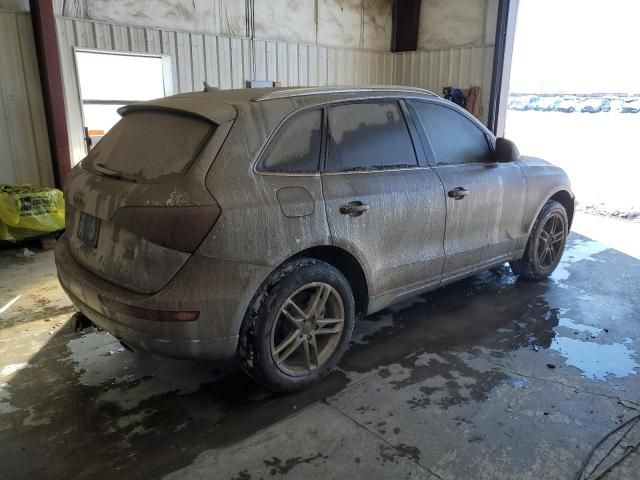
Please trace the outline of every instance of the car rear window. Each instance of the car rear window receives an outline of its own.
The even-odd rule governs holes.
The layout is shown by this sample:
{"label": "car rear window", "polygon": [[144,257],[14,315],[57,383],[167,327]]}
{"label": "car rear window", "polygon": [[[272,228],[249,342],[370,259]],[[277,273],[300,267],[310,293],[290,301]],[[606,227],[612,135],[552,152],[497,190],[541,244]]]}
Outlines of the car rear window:
{"label": "car rear window", "polygon": [[83,164],[91,171],[107,175],[135,181],[151,182],[160,180],[164,177],[184,173],[214,131],[216,125],[203,119],[173,113],[155,112],[134,112],[128,114],[113,127],[98,143],[89,154]]}

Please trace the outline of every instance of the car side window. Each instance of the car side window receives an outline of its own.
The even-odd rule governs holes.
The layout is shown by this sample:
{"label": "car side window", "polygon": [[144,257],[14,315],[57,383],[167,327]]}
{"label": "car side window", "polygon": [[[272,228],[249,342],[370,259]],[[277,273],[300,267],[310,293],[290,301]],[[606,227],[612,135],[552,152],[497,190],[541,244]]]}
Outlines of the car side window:
{"label": "car side window", "polygon": [[319,163],[322,139],[322,109],[304,111],[289,118],[284,125],[280,127],[275,136],[271,139],[262,162],[260,170],[276,172],[307,173],[314,173],[319,171]]}
{"label": "car side window", "polygon": [[438,165],[458,164],[484,162],[490,162],[492,158],[491,150],[485,133],[469,119],[455,110],[439,104],[424,102],[410,102],[414,109],[425,131],[435,156],[435,160]]}
{"label": "car side window", "polygon": [[329,115],[329,126],[330,136],[328,143],[327,171],[335,172],[374,169],[416,167],[418,163],[407,125],[399,105],[396,101],[362,102],[332,106]]}

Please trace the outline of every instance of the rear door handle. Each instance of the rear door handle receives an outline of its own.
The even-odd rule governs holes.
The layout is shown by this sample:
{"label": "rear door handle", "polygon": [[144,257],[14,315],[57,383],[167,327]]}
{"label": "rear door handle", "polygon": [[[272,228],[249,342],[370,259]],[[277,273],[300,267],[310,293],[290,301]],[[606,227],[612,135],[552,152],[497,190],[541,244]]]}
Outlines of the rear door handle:
{"label": "rear door handle", "polygon": [[448,192],[448,196],[456,200],[462,199],[470,193],[470,191],[462,187],[457,187]]}
{"label": "rear door handle", "polygon": [[340,213],[344,215],[348,215],[354,217],[358,216],[365,212],[369,209],[369,205],[363,203],[359,201],[353,201],[345,205],[340,206],[339,209]]}

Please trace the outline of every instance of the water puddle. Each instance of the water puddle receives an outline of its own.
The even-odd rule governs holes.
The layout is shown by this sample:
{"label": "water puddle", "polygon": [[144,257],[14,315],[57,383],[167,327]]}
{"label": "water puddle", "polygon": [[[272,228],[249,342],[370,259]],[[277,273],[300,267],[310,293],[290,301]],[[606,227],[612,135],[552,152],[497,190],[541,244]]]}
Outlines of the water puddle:
{"label": "water puddle", "polygon": [[393,313],[379,313],[372,316],[362,318],[358,320],[351,339],[351,343],[355,345],[366,345],[371,337],[385,329],[390,329],[395,325]]}
{"label": "water puddle", "polygon": [[89,333],[67,342],[69,357],[80,384],[92,387],[108,385],[112,386],[99,396],[98,402],[114,403],[126,410],[136,408],[142,401],[170,392],[185,394],[197,391],[203,383],[211,382],[220,376],[213,373],[211,364],[204,362],[177,360],[145,354],[140,355],[123,350],[116,338],[104,333]]}
{"label": "water puddle", "polygon": [[596,241],[577,238],[571,244],[567,244],[565,251],[559,264],[551,276],[551,278],[557,282],[562,282],[568,279],[570,275],[569,267],[574,263],[585,260],[596,261],[593,257],[595,255],[609,249],[609,247]]}
{"label": "water puddle", "polygon": [[596,336],[603,332],[603,329],[595,327],[577,323],[570,319],[565,317],[559,319],[558,327],[564,327],[574,332],[584,332],[588,333],[593,336]]}
{"label": "water puddle", "polygon": [[640,364],[637,360],[636,352],[630,348],[632,341],[628,338],[622,343],[604,343],[608,337],[607,329],[579,323],[565,315],[569,310],[559,308],[558,323],[553,329],[555,335],[551,343],[550,348],[560,353],[565,359],[565,363],[580,370],[583,377],[595,380],[605,380],[608,375],[620,378],[639,373],[635,370],[640,368]]}
{"label": "water puddle", "polygon": [[635,352],[623,343],[603,344],[559,336],[554,339],[551,348],[558,351],[565,359],[566,364],[577,368],[582,371],[582,376],[595,380],[605,380],[608,375],[612,375],[618,378],[621,378],[638,373],[635,370],[640,368],[640,364],[635,360]]}
{"label": "water puddle", "polygon": [[20,410],[20,409],[11,404],[11,399],[12,397],[10,392],[7,389],[7,384],[0,384],[0,415],[16,412]]}

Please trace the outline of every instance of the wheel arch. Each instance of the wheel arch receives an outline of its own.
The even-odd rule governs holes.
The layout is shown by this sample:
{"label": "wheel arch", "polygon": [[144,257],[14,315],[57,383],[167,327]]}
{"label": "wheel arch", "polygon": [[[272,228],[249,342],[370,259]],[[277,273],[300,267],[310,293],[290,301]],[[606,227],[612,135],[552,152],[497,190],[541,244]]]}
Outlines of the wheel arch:
{"label": "wheel arch", "polygon": [[556,192],[548,198],[545,204],[550,201],[553,200],[557,201],[563,205],[567,213],[569,223],[568,228],[570,228],[572,223],[573,218],[575,209],[575,201],[573,196],[568,190],[563,189]]}
{"label": "wheel arch", "polygon": [[345,277],[351,286],[356,307],[356,315],[363,315],[367,313],[369,301],[369,292],[367,278],[364,270],[361,264],[355,256],[346,250],[336,246],[327,245],[313,247],[300,251],[282,263],[298,258],[313,258],[328,263],[341,272]]}
{"label": "wheel arch", "polygon": [[571,227],[575,209],[575,199],[569,188],[565,186],[561,186],[552,190],[542,197],[543,199],[540,203],[532,216],[528,218],[524,231],[526,232],[527,237],[530,235],[536,220],[547,203],[552,200],[557,201],[562,204],[566,211],[569,223],[568,227]]}

